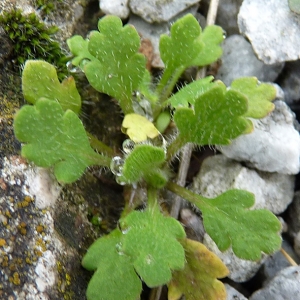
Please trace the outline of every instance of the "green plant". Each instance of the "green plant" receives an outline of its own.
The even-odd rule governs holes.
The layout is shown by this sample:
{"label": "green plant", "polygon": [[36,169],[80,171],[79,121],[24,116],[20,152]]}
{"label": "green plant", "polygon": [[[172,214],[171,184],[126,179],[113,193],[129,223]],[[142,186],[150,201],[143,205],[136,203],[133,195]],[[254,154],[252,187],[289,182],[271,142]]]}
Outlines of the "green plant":
{"label": "green plant", "polygon": [[14,46],[12,51],[11,58],[17,68],[21,68],[27,59],[42,59],[55,65],[58,70],[59,77],[63,78],[67,72],[66,65],[67,59],[58,42],[54,41],[52,37],[59,29],[55,26],[48,27],[33,13],[26,15],[19,9],[12,9],[14,10],[4,12],[0,16],[0,23]]}
{"label": "green plant", "polygon": [[[146,209],[136,210],[138,203],[126,203],[118,227],[109,234],[96,240],[82,260],[83,266],[89,270],[96,270],[87,289],[87,299],[136,299],[140,294],[143,280],[150,288],[168,283],[169,299],[179,299],[183,293],[187,299],[226,299],[225,287],[217,278],[225,277],[229,272],[220,259],[200,243],[187,239],[182,225],[175,219],[164,214],[160,208],[158,197],[162,189],[167,189],[191,202],[202,212],[205,229],[222,252],[230,247],[238,257],[250,260],[260,260],[262,252],[269,254],[280,248],[281,240],[279,233],[280,223],[272,213],[266,210],[250,210],[255,201],[252,193],[242,190],[230,190],[213,199],[208,199],[192,192],[172,182],[173,172],[170,163],[181,148],[189,142],[199,146],[208,145],[227,145],[236,137],[251,132],[253,126],[250,118],[263,118],[275,107],[271,102],[275,97],[275,90],[271,85],[258,83],[257,78],[242,78],[235,81],[228,88],[221,82],[209,77],[194,81],[173,94],[174,87],[185,69],[191,66],[203,66],[211,63],[221,56],[222,29],[217,26],[208,26],[203,32],[193,15],[186,15],[172,25],[170,36],[162,35],[160,41],[160,50],[165,69],[158,83],[154,85],[150,73],[145,69],[145,57],[138,52],[140,41],[139,35],[131,25],[123,26],[121,20],[113,16],[106,16],[98,21],[99,31],[93,31],[86,40],[76,35],[67,41],[73,55],[72,64],[83,71],[91,85],[98,91],[116,98],[124,114],[122,130],[130,137],[123,142],[123,156],[116,156],[109,147],[87,134],[78,116],[81,108],[81,100],[72,77],[59,83],[52,65],[42,61],[27,61],[22,76],[24,98],[33,105],[24,105],[15,117],[14,128],[16,137],[23,143],[22,155],[42,167],[54,167],[55,176],[60,182],[69,183],[77,180],[89,165],[108,166],[116,177],[117,182],[123,185],[132,185],[133,189],[143,186],[147,189]],[[165,131],[171,121],[177,128],[172,137],[166,136]],[[96,145],[96,153],[91,145]]]}

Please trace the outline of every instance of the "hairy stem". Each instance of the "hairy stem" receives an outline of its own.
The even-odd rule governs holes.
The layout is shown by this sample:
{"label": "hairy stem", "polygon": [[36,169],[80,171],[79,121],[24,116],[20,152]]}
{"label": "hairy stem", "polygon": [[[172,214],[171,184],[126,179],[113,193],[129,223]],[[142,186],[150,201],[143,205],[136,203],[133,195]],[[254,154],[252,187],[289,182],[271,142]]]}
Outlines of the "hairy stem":
{"label": "hairy stem", "polygon": [[168,147],[166,157],[167,161],[170,161],[176,154],[176,153],[180,151],[180,150],[184,145],[186,143],[180,135],[178,135],[175,139]]}
{"label": "hairy stem", "polygon": [[89,138],[90,144],[93,149],[101,153],[105,153],[105,154],[110,156],[112,157],[114,156],[114,152],[113,149],[108,146],[99,140],[94,136],[91,133],[87,132],[86,132]]}

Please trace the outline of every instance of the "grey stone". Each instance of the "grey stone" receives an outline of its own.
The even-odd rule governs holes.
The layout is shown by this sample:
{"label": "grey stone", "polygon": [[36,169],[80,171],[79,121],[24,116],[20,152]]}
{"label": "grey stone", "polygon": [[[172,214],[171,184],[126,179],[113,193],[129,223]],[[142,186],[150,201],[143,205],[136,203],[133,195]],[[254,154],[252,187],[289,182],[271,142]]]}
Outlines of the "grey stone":
{"label": "grey stone", "polygon": [[[261,268],[259,272],[259,276],[260,278],[264,278],[264,281],[269,281],[275,277],[278,272],[292,265],[289,262],[280,250],[274,254],[268,257]],[[283,250],[296,262],[299,263],[299,260],[296,255],[291,245],[289,244],[284,240],[283,239],[282,246]]]}
{"label": "grey stone", "polygon": [[252,133],[241,136],[233,140],[231,145],[219,147],[221,152],[228,157],[240,161],[244,161],[249,163],[254,167],[260,170],[270,172],[276,172],[284,174],[298,174],[300,167],[299,161],[300,153],[300,140],[299,133],[294,127],[294,123],[295,117],[293,113],[283,101],[275,101],[275,108],[273,112],[265,118],[258,120],[252,120],[254,125],[254,129]]}
{"label": "grey stone", "polygon": [[247,300],[247,298],[242,294],[234,288],[228,284],[224,284],[226,289],[227,295],[226,300]]}
{"label": "grey stone", "polygon": [[300,230],[296,236],[295,235],[294,242],[294,249],[297,255],[300,257]]}
{"label": "grey stone", "polygon": [[100,0],[100,8],[105,14],[109,14],[118,16],[119,18],[124,19],[128,18],[130,11],[128,5],[129,0]]}
{"label": "grey stone", "polygon": [[264,254],[261,260],[255,261],[244,260],[237,257],[233,252],[231,248],[223,252],[220,251],[217,246],[207,233],[205,234],[203,243],[208,249],[216,254],[222,261],[227,267],[230,273],[228,276],[230,279],[236,282],[244,282],[252,278],[256,273],[267,257]]}
{"label": "grey stone", "polygon": [[259,58],[267,64],[272,64],[280,62],[295,60],[300,59],[300,16],[292,12],[289,8],[288,1],[276,0],[244,0],[240,9],[238,16],[238,25],[241,33],[247,36],[251,43],[255,52]]}
{"label": "grey stone", "polygon": [[268,299],[277,300],[296,299],[300,299],[300,266],[293,266],[285,269],[279,272],[266,286],[252,294],[249,300],[257,300]]}
{"label": "grey stone", "polygon": [[289,104],[291,104],[300,100],[300,60],[296,61],[286,63],[282,73],[279,79],[278,83],[282,88],[285,94],[285,102]]}
{"label": "grey stone", "polygon": [[222,80],[226,85],[230,85],[233,80],[242,77],[249,76],[253,76],[257,77],[261,81],[274,81],[278,76],[284,65],[281,63],[273,65],[265,65],[262,61],[258,60],[256,56],[253,51],[252,47],[250,43],[246,41],[244,37],[240,35],[233,35],[225,39],[222,46],[223,50],[223,54],[221,59],[222,63],[215,78]]}
{"label": "grey stone", "polygon": [[185,10],[189,7],[199,2],[199,0],[147,0],[143,1],[137,0],[131,0],[129,4],[131,11],[135,14],[140,16],[146,21],[150,23],[158,22],[158,23],[162,22],[166,22],[181,12]]}
{"label": "grey stone", "polygon": [[198,174],[194,179],[191,189],[197,193],[209,198],[213,198],[230,189],[243,189],[253,193],[255,196],[255,205],[251,208],[258,209],[267,209],[276,214],[282,213],[293,199],[294,185],[294,176],[282,174],[274,173],[261,172],[249,169],[243,166],[239,163],[233,160],[227,158],[223,155],[215,155],[205,159]]}

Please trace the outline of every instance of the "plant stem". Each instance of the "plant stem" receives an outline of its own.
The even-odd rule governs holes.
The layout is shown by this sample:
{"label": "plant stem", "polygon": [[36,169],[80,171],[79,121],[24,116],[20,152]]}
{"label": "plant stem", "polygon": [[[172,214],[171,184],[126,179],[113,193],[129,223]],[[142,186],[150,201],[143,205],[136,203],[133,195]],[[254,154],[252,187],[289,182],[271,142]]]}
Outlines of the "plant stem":
{"label": "plant stem", "polygon": [[147,195],[148,209],[152,210],[157,207],[157,189],[150,187],[147,190]]}
{"label": "plant stem", "polygon": [[171,70],[168,68],[166,68],[157,86],[156,93],[159,97],[158,101],[156,105],[156,109],[154,110],[153,114],[154,120],[158,116],[161,110],[161,103],[162,103],[169,97],[173,90],[179,78],[183,72],[185,68],[184,67],[180,67],[175,70]]}
{"label": "plant stem", "polygon": [[104,153],[112,157],[114,156],[114,152],[113,149],[108,146],[99,140],[94,136],[91,133],[87,132],[86,132],[89,138],[90,144],[93,149],[101,153]]}
{"label": "plant stem", "polygon": [[282,248],[280,250],[281,252],[287,260],[292,266],[298,266],[297,264],[286,251]]}
{"label": "plant stem", "polygon": [[201,205],[207,205],[207,203],[206,198],[203,197],[190,191],[183,187],[173,182],[169,181],[165,187],[172,192],[178,195],[192,203],[198,206]]}
{"label": "plant stem", "polygon": [[185,142],[181,136],[180,137],[180,133],[175,139],[168,147],[166,157],[167,161],[170,161],[176,153],[180,151],[180,149],[184,146]]}
{"label": "plant stem", "polygon": [[[184,146],[184,147],[181,152],[181,162],[179,168],[178,176],[176,182],[178,185],[183,186],[185,185],[186,179],[187,174],[190,163],[190,161],[192,150],[192,145],[193,144],[189,143]],[[173,201],[170,213],[171,216],[177,219],[178,219],[180,208],[181,210],[182,202],[182,198],[178,195],[176,195]]]}

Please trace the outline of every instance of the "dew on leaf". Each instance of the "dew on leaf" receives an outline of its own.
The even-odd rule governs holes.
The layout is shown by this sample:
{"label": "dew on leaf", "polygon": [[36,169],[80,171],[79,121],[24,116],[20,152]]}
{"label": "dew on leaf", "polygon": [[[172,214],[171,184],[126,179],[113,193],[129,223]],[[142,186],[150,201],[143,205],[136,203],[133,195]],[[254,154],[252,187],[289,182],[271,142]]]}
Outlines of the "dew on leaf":
{"label": "dew on leaf", "polygon": [[66,63],[67,69],[70,73],[77,73],[81,72],[81,70],[78,66],[74,66],[71,61],[69,61]]}
{"label": "dew on leaf", "polygon": [[130,152],[134,149],[135,145],[134,141],[130,140],[132,139],[127,139],[123,142],[122,146],[124,153],[127,154],[132,153]]}
{"label": "dew on leaf", "polygon": [[122,175],[122,171],[124,163],[124,161],[121,157],[117,156],[114,156],[110,164],[110,168],[112,173],[117,176],[121,176]]}

